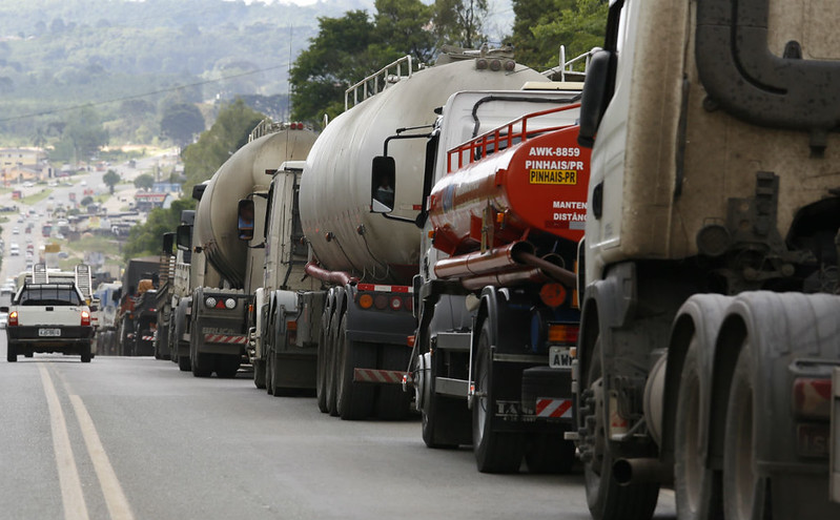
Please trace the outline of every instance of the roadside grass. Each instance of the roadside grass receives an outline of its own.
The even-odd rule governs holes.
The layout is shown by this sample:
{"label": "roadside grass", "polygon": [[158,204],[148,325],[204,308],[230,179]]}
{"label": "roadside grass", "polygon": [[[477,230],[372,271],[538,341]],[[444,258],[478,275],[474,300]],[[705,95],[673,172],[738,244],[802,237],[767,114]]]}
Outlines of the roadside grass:
{"label": "roadside grass", "polygon": [[19,203],[28,205],[32,206],[48,198],[51,193],[52,193],[53,189],[45,189],[40,192],[20,199]]}

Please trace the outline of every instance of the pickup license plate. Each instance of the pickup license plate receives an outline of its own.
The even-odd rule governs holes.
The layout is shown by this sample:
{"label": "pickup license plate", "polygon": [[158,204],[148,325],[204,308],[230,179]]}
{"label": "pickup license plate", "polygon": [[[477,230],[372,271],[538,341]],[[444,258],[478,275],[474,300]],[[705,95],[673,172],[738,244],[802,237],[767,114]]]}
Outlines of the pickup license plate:
{"label": "pickup license plate", "polygon": [[39,337],[61,337],[61,329],[49,328],[39,328]]}
{"label": "pickup license plate", "polygon": [[572,366],[572,358],[570,354],[570,347],[550,347],[549,352],[549,366],[553,368],[563,368]]}

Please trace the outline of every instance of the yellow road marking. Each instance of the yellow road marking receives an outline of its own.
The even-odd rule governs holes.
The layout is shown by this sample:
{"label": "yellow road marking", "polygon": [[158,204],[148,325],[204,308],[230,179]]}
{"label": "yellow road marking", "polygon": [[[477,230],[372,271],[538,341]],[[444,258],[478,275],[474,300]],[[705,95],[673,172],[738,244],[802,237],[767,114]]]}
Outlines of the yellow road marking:
{"label": "yellow road marking", "polygon": [[51,377],[43,364],[38,365],[48,404],[53,441],[65,516],[65,520],[85,520],[89,518],[76,464],[69,438],[64,414]]}
{"label": "yellow road marking", "polygon": [[82,400],[78,395],[70,394],[70,400],[74,408],[88,452],[92,460],[112,520],[133,520],[133,515],[130,506],[102,444],[93,422]]}

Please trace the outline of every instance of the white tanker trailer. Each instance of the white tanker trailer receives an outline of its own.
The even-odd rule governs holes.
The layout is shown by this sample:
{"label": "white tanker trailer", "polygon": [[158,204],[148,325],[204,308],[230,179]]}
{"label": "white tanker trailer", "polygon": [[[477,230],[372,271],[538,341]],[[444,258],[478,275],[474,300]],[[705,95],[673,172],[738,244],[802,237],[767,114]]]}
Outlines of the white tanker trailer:
{"label": "white tanker trailer", "polygon": [[226,161],[214,175],[201,196],[196,212],[192,241],[194,251],[204,255],[212,268],[220,274],[220,283],[208,287],[202,276],[204,262],[191,262],[192,303],[188,319],[190,369],[196,377],[208,377],[215,371],[219,377],[232,377],[236,374],[248,343],[249,309],[253,302],[253,291],[262,284],[265,250],[240,239],[240,224],[238,216],[238,202],[242,199],[254,200],[248,225],[255,236],[263,238],[266,206],[265,199],[272,176],[282,162],[304,159],[315,139],[315,134],[298,124],[259,126],[251,135],[250,141]]}
{"label": "white tanker trailer", "polygon": [[[301,304],[312,320],[320,320],[317,389],[319,410],[348,419],[362,418],[374,414],[381,418],[400,418],[409,412],[410,394],[403,393],[400,386],[412,351],[408,344],[415,328],[411,282],[418,269],[421,236],[414,223],[423,202],[426,139],[436,118],[435,109],[444,105],[452,93],[477,89],[519,89],[528,81],[545,80],[537,71],[516,64],[509,56],[491,53],[443,57],[448,62],[401,76],[388,67],[359,84],[353,95],[382,78],[391,85],[339,116],[324,129],[307,158],[300,188],[300,212],[304,232],[314,255],[305,272],[323,282],[326,290],[302,294]],[[371,171],[373,158],[384,154],[396,159],[397,168],[389,186],[372,186]],[[391,213],[384,215],[371,213],[371,195],[374,190],[391,194],[398,187]]]}

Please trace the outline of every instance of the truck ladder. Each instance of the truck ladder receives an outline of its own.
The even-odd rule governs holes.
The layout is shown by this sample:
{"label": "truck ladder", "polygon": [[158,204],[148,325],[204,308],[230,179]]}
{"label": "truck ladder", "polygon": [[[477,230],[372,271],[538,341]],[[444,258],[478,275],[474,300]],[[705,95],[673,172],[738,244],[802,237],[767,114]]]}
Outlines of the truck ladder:
{"label": "truck ladder", "polygon": [[[348,88],[345,92],[345,111],[351,107],[350,98],[351,92],[353,98],[352,107],[364,100],[375,95],[381,91],[384,91],[389,85],[394,84],[405,78],[411,77],[413,70],[413,63],[411,55],[406,55],[381,69]],[[407,75],[403,76],[402,74],[404,62],[407,67]]]}
{"label": "truck ladder", "polygon": [[76,285],[86,300],[90,301],[92,297],[92,284],[90,268],[87,264],[78,264],[74,269]]}
{"label": "truck ladder", "polygon": [[41,284],[48,283],[49,280],[46,265],[41,263],[39,263],[32,266],[32,282],[35,284]]}

